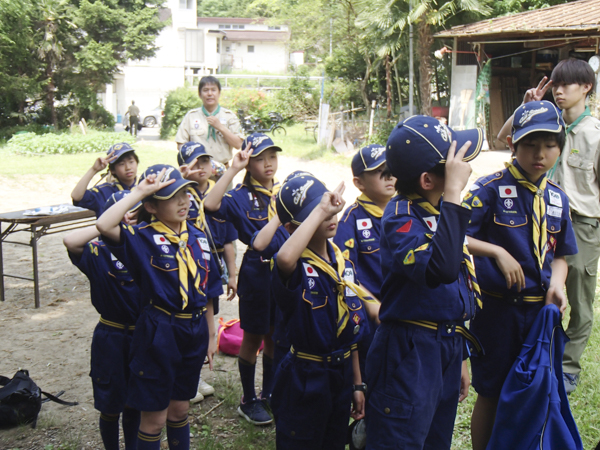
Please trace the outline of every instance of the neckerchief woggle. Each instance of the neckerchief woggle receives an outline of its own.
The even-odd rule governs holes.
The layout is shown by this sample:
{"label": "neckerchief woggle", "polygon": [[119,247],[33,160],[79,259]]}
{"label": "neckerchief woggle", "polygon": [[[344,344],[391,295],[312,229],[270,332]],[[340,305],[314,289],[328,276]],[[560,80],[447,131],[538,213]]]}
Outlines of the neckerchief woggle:
{"label": "neckerchief woggle", "polygon": [[182,222],[179,235],[175,234],[172,230],[153,216],[150,225],[154,230],[160,233],[172,243],[178,247],[176,254],[176,258],[178,265],[178,269],[180,289],[180,293],[183,301],[182,306],[182,311],[187,307],[189,298],[188,273],[192,276],[194,288],[201,294],[204,295],[204,293],[200,288],[201,281],[197,266],[189,247],[187,244],[189,235],[186,221]]}
{"label": "neckerchief woggle", "polygon": [[[215,142],[217,141],[216,130],[213,126],[209,124],[208,127],[208,132],[207,141],[212,137]],[[219,104],[216,109],[211,113],[210,113],[206,110],[204,106],[202,106],[202,110],[203,114],[207,117],[215,116],[219,113],[221,108]]]}
{"label": "neckerchief woggle", "polygon": [[361,205],[367,212],[374,217],[379,218],[383,217],[383,210],[373,202],[363,193],[357,199],[357,203]]}
{"label": "neckerchief woggle", "polygon": [[514,163],[504,163],[511,174],[517,181],[521,185],[534,194],[532,214],[533,232],[533,239],[534,253],[538,262],[540,269],[543,269],[547,248],[546,206],[544,198],[544,194],[547,184],[548,177],[544,174],[538,186],[527,179],[519,170]]}
{"label": "neckerchief woggle", "polygon": [[271,190],[267,189],[252,177],[251,176],[250,181],[255,191],[264,194],[268,196],[270,200],[268,206],[268,220],[270,220],[277,214],[276,209],[276,198],[281,186],[279,182],[276,178],[273,178],[273,186]]}
{"label": "neckerchief woggle", "polygon": [[[473,293],[479,307],[482,308],[481,291],[476,276],[473,261],[466,245],[467,244],[463,244],[463,261],[467,268],[471,281]],[[425,199],[417,194],[413,194],[409,195],[405,195],[414,205],[437,217],[441,214],[432,204]]]}
{"label": "neckerchief woggle", "polygon": [[377,303],[362,287],[350,281],[344,279],[345,262],[341,250],[333,243],[329,242],[334,251],[337,267],[337,271],[317,254],[308,248],[302,252],[301,257],[306,259],[308,263],[316,267],[325,273],[335,282],[337,290],[337,304],[338,308],[337,331],[337,337],[339,337],[349,321],[350,315],[350,311],[348,306],[344,299],[345,288],[349,288],[358,296],[361,301],[368,302]]}
{"label": "neckerchief woggle", "polygon": [[[566,136],[587,116],[591,116],[591,112],[588,106],[586,106],[584,112],[571,124],[566,127]],[[560,161],[562,156],[562,151],[552,168],[548,172],[547,177],[551,179],[553,176]]]}

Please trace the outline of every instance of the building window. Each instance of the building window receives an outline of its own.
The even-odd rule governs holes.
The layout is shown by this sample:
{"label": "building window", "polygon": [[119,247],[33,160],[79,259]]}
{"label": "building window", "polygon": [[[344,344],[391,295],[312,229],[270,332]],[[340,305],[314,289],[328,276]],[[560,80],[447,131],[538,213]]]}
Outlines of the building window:
{"label": "building window", "polygon": [[254,45],[248,45],[247,48],[247,52],[250,53],[254,53],[255,47],[254,49]]}
{"label": "building window", "polygon": [[281,26],[270,26],[269,25],[268,30],[281,30]]}
{"label": "building window", "polygon": [[230,46],[227,46],[225,50],[228,54],[230,51]]}
{"label": "building window", "polygon": [[233,25],[232,28],[235,29],[245,29],[245,25]]}
{"label": "building window", "polygon": [[194,0],[179,0],[179,8],[182,9],[193,9],[194,5]]}
{"label": "building window", "polygon": [[221,42],[220,39],[217,39],[216,42],[216,50],[217,54],[220,54],[220,50],[221,44],[220,46]]}
{"label": "building window", "polygon": [[199,30],[187,29],[185,33],[185,54],[186,62],[204,63],[204,30]]}
{"label": "building window", "polygon": [[219,29],[231,29],[231,25],[227,24],[220,24],[219,27]]}

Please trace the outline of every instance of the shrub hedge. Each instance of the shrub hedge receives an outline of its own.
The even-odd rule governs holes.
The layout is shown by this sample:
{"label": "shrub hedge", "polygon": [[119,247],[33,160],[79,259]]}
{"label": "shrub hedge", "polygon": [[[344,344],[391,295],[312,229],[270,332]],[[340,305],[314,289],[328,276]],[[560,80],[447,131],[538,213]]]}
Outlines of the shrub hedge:
{"label": "shrub hedge", "polygon": [[87,134],[71,134],[67,133],[59,134],[50,133],[42,135],[37,135],[33,133],[17,134],[10,139],[7,144],[10,151],[21,154],[37,155],[44,154],[64,154],[85,153],[106,152],[111,145],[121,142],[135,143],[136,138],[127,133],[123,132],[109,132],[91,131]]}

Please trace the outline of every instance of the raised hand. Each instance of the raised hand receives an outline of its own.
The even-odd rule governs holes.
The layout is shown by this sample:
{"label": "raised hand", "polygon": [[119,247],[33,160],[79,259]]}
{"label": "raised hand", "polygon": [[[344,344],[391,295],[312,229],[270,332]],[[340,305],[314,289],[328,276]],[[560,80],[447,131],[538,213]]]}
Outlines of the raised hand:
{"label": "raised hand", "polygon": [[96,173],[101,171],[105,169],[110,163],[114,162],[117,158],[114,154],[114,152],[110,152],[107,156],[97,158],[92,167],[92,168]]}
{"label": "raised hand", "polygon": [[167,169],[163,168],[159,174],[150,174],[140,183],[136,189],[137,191],[141,191],[144,195],[144,197],[151,195],[163,188],[175,182],[175,179],[171,179],[164,181],[164,177]]}
{"label": "raised hand", "polygon": [[323,196],[319,205],[320,208],[325,212],[327,216],[332,216],[338,213],[344,209],[345,202],[342,195],[345,190],[345,185],[343,181],[331,192],[326,192]]}
{"label": "raised hand", "polygon": [[183,178],[187,179],[194,174],[202,172],[203,171],[199,169],[193,170],[193,167],[197,164],[198,160],[198,158],[194,159],[190,164],[180,166],[179,169],[183,177]]}
{"label": "raised hand", "polygon": [[232,168],[238,172],[242,170],[247,167],[250,158],[252,154],[253,150],[249,142],[245,149],[241,150],[234,156],[231,164]]}
{"label": "raised hand", "polygon": [[548,77],[544,76],[536,88],[532,88],[526,91],[523,102],[524,104],[529,102],[536,101],[541,101],[545,95],[545,94],[552,84],[552,80],[548,81]]}
{"label": "raised hand", "polygon": [[445,201],[450,201],[454,203],[460,204],[460,194],[466,185],[471,174],[472,169],[469,163],[462,160],[470,147],[472,142],[468,141],[456,152],[456,141],[453,141],[448,151],[445,167],[445,174],[444,197]]}
{"label": "raised hand", "polygon": [[210,125],[217,130],[220,131],[223,125],[220,121],[220,119],[215,116],[208,116],[206,119],[209,125]]}

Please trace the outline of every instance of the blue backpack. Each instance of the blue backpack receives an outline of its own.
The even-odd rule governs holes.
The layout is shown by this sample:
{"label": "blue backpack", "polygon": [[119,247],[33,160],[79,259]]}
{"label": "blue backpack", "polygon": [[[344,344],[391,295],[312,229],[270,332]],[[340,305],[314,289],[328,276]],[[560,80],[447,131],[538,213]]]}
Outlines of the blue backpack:
{"label": "blue backpack", "polygon": [[486,450],[504,450],[508,449],[531,450],[583,450],[583,445],[574,419],[571,413],[563,381],[562,362],[564,347],[568,339],[562,327],[559,309],[554,305],[546,305],[539,313],[524,343],[520,354],[511,369],[502,388],[492,435]]}

